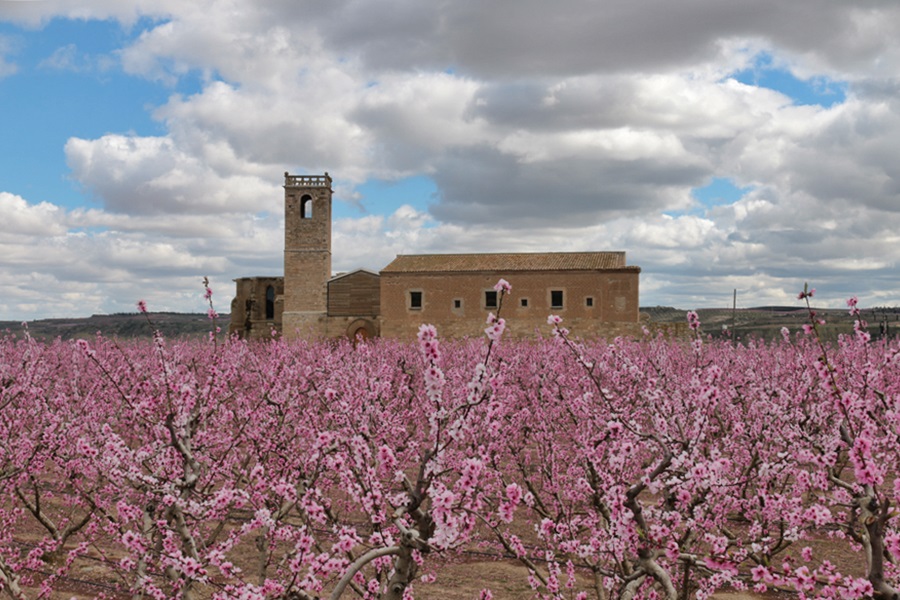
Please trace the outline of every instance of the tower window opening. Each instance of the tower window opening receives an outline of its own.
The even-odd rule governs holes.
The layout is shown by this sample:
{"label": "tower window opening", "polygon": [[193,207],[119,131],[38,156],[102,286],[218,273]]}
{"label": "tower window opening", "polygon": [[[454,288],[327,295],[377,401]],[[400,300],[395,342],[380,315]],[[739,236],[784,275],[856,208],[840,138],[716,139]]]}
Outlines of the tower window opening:
{"label": "tower window opening", "polygon": [[266,289],[265,312],[265,317],[268,321],[274,319],[275,313],[275,292],[274,287],[270,285]]}
{"label": "tower window opening", "polygon": [[313,215],[313,201],[312,197],[308,195],[304,195],[300,201],[300,215],[302,219],[311,219]]}

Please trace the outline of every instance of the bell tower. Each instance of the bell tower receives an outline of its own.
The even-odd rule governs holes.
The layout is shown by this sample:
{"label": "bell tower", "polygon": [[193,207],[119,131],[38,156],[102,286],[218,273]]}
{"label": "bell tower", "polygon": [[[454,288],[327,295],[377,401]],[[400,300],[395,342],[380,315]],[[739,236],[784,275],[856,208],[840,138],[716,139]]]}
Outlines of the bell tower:
{"label": "bell tower", "polygon": [[285,194],[284,294],[283,333],[286,337],[310,337],[324,334],[327,314],[327,283],[331,276],[331,248],[332,180],[327,172],[323,175],[291,175],[285,172]]}

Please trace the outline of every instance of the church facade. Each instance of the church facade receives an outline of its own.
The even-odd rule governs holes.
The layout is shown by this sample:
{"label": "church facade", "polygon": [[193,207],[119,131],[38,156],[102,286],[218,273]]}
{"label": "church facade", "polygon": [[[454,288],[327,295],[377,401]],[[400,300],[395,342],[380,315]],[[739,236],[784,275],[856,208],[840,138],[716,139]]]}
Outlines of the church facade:
{"label": "church facade", "polygon": [[[508,337],[525,337],[549,333],[548,314],[563,316],[565,326],[580,336],[636,335],[639,331],[639,267],[626,265],[625,252],[470,253],[463,254],[399,255],[378,274],[364,269],[331,276],[331,233],[332,181],[329,175],[285,175],[285,240],[283,277],[248,277],[235,280],[236,294],[231,307],[230,333],[253,339],[278,335],[289,337],[414,337],[421,323],[435,324],[441,337],[481,336],[489,314],[499,311],[506,320]],[[510,295],[500,298],[492,286],[502,277],[513,286]]]}

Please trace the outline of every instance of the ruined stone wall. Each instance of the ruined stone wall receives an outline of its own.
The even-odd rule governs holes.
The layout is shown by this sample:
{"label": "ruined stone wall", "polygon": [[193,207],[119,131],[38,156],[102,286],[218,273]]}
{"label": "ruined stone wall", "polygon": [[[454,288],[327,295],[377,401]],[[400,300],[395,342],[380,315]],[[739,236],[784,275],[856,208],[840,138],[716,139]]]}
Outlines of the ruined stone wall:
{"label": "ruined stone wall", "polygon": [[[231,304],[231,317],[228,330],[229,335],[236,334],[244,338],[260,338],[271,337],[271,330],[281,331],[284,301],[284,277],[249,277],[235,280],[236,286],[236,294]],[[274,293],[274,299],[267,298],[267,291],[271,287]]]}

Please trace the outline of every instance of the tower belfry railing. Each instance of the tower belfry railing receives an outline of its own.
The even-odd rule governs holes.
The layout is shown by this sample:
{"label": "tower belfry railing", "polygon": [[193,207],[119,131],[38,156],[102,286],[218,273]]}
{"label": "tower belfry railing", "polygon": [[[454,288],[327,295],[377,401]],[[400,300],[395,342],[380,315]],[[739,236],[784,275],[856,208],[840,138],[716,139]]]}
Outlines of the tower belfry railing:
{"label": "tower belfry railing", "polygon": [[317,187],[331,188],[332,179],[327,172],[323,175],[292,175],[285,171],[285,187],[296,187],[300,188]]}

